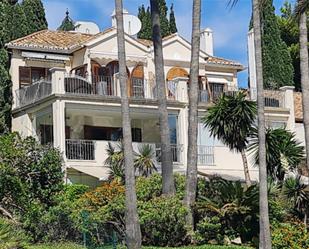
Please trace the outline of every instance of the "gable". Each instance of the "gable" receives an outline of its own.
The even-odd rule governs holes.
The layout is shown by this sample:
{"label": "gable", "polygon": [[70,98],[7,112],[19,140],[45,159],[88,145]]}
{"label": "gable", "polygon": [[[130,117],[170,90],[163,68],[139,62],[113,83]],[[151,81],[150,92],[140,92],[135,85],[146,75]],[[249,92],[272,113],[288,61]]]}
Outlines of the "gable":
{"label": "gable", "polygon": [[[163,48],[164,60],[171,60],[189,62],[191,61],[191,47],[190,45],[183,42],[179,39],[178,40],[177,38],[170,41],[167,41],[163,43]],[[200,54],[200,60],[199,58],[200,63],[205,63],[205,59],[204,59],[207,55],[202,52]]]}

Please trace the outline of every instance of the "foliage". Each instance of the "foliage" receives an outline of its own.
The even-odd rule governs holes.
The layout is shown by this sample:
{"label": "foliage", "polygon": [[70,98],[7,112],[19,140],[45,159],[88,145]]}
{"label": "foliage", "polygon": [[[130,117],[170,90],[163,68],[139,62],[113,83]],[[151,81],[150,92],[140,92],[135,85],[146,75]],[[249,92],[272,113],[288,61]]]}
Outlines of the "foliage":
{"label": "foliage", "polygon": [[306,228],[303,224],[294,222],[296,223],[278,223],[273,225],[272,228],[272,248],[277,249],[289,249],[291,248],[296,249],[300,249],[309,248],[309,235]]}
{"label": "foliage", "polygon": [[147,245],[164,246],[174,246],[181,245],[185,244],[187,239],[186,220],[187,209],[185,208],[180,200],[176,198],[166,197],[158,197],[146,202],[140,202],[138,205],[140,221],[142,233],[143,244]]}
{"label": "foliage", "polygon": [[8,71],[5,67],[2,62],[6,63],[5,60],[6,51],[4,49],[0,49],[0,134],[3,134],[9,131],[11,127],[11,84],[10,77]]}
{"label": "foliage", "polygon": [[[272,179],[282,181],[287,170],[295,170],[304,158],[304,147],[295,139],[295,134],[282,128],[274,129],[268,128],[266,131],[266,154],[267,170],[268,174]],[[254,154],[255,165],[258,165],[259,156],[258,151],[258,137],[257,130],[255,130],[252,135],[252,140],[250,146],[249,151]]]}
{"label": "foliage", "polygon": [[162,176],[156,173],[147,178],[143,177],[138,177],[136,180],[136,194],[139,201],[148,201],[154,198],[161,196],[162,192]]}
{"label": "foliage", "polygon": [[[90,188],[84,185],[66,185],[63,190],[55,197],[56,204],[52,206],[40,213],[39,220],[35,222],[35,231],[36,237],[39,237],[41,242],[43,241],[47,242],[54,241],[68,241],[81,242],[81,232],[77,228],[72,217],[73,216],[72,212],[76,205],[76,201]],[[32,217],[31,221],[35,220]]]}
{"label": "foliage", "polygon": [[211,242],[216,242],[216,244],[221,244],[223,243],[224,237],[222,234],[222,226],[220,218],[217,216],[208,217],[206,216],[197,223],[196,227],[196,231],[194,237],[198,244],[203,244]]}
{"label": "foliage", "polygon": [[291,202],[293,206],[293,210],[297,217],[302,218],[307,218],[306,215],[308,214],[309,192],[307,189],[307,185],[301,182],[301,180],[300,176],[296,177],[289,177],[284,181],[283,188],[283,194],[286,199],[287,202]]}
{"label": "foliage", "polygon": [[28,28],[28,32],[29,34],[42,30],[47,29],[48,24],[45,16],[45,12],[43,4],[40,0],[23,0],[22,5],[25,14],[27,19]]}
{"label": "foliage", "polygon": [[209,128],[211,135],[220,140],[231,149],[239,152],[245,149],[248,142],[248,136],[252,130],[252,126],[256,117],[257,112],[256,103],[247,99],[245,93],[240,91],[232,95],[222,95],[218,100],[214,106],[210,107],[206,115],[203,119],[205,126]]}
{"label": "foliage", "polygon": [[151,175],[155,171],[157,171],[156,164],[155,166],[156,153],[153,147],[149,144],[144,144],[138,147],[138,152],[133,154],[135,154],[134,165],[140,176],[142,176],[146,177]]}
{"label": "foliage", "polygon": [[282,40],[285,42],[288,47],[291,57],[294,70],[294,85],[296,90],[301,90],[301,86],[300,84],[301,80],[300,69],[299,46],[299,30],[298,23],[294,15],[294,10],[291,3],[286,0],[280,10],[282,15],[277,16],[278,23]]}
{"label": "foliage", "polygon": [[286,44],[281,38],[280,31],[277,19],[275,14],[275,10],[273,5],[272,0],[265,0],[263,8],[261,12],[261,20],[263,29],[262,36],[262,54],[264,87],[268,88],[272,88],[277,89],[282,86],[293,85],[293,77],[294,71],[290,54]]}
{"label": "foliage", "polygon": [[[187,249],[252,249],[251,247],[241,246],[228,246],[210,245],[203,245],[199,246],[194,246],[176,247],[163,247],[166,249],[178,248]],[[160,247],[145,247],[145,249],[158,249],[162,247]]]}
{"label": "foliage", "polygon": [[72,243],[58,243],[54,244],[39,244],[30,246],[29,249],[84,249],[86,248],[81,245]]}
{"label": "foliage", "polygon": [[66,15],[61,24],[57,29],[57,30],[66,31],[74,31],[76,27],[73,20],[71,19],[69,15],[69,11],[67,9],[66,14]]}
{"label": "foliage", "polygon": [[198,197],[197,208],[200,216],[218,216],[221,221],[223,230],[221,235],[226,235],[230,237],[241,236],[242,241],[251,241],[252,238],[257,235],[258,227],[258,214],[259,210],[258,201],[258,185],[253,185],[247,188],[243,186],[239,181],[237,182],[228,181],[218,178],[220,179],[214,179],[207,183],[205,187],[207,195]]}
{"label": "foliage", "polygon": [[169,26],[169,31],[170,29],[171,34],[177,33],[178,30],[177,29],[176,21],[174,12],[173,3],[170,8]]}
{"label": "foliage", "polygon": [[[167,14],[168,8],[167,8],[165,0],[158,0],[158,3],[160,15],[160,23],[161,33],[162,37],[165,37],[169,35],[177,32],[177,28],[174,11],[173,7],[173,3],[171,6],[169,15],[169,19],[168,21]],[[148,6],[146,10],[145,5],[141,5],[138,9],[138,17],[141,21],[142,25],[141,29],[137,35],[138,38],[143,39],[152,40],[152,29],[151,14],[150,9]]]}
{"label": "foliage", "polygon": [[28,230],[33,236],[36,228],[36,224],[40,219],[42,211],[55,204],[54,196],[61,191],[63,187],[62,157],[57,149],[47,146],[41,146],[33,137],[22,138],[16,133],[0,136],[0,206],[2,209],[2,214],[10,218],[20,219]]}
{"label": "foliage", "polygon": [[124,183],[125,178],[124,171],[124,158],[123,147],[122,143],[118,143],[115,148],[109,141],[107,149],[106,150],[108,156],[104,163],[109,169],[109,179]]}
{"label": "foliage", "polygon": [[22,229],[15,224],[8,220],[4,219],[0,217],[0,249],[22,249],[26,247],[28,241],[27,237]]}

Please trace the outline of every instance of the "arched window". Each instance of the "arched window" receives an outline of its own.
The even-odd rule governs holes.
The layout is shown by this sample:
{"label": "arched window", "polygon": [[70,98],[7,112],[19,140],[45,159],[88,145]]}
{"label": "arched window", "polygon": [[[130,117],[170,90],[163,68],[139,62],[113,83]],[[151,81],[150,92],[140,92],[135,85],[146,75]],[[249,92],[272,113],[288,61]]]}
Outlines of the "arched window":
{"label": "arched window", "polygon": [[138,98],[143,98],[145,97],[144,84],[144,67],[142,64],[138,64],[133,70],[131,74],[131,78],[130,83],[131,83],[129,88],[130,92],[130,96]]}

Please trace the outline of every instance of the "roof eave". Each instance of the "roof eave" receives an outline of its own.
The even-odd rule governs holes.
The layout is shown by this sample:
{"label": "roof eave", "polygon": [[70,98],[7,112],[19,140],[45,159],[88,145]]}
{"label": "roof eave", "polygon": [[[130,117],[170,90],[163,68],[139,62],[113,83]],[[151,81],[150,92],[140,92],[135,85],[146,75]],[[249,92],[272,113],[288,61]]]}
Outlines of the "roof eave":
{"label": "roof eave", "polygon": [[56,48],[37,47],[33,46],[34,47],[24,46],[20,46],[9,44],[4,45],[9,49],[25,50],[30,51],[45,52],[67,54],[71,54],[76,51],[84,47],[85,46],[79,46],[72,48],[64,49],[60,48],[56,49]]}

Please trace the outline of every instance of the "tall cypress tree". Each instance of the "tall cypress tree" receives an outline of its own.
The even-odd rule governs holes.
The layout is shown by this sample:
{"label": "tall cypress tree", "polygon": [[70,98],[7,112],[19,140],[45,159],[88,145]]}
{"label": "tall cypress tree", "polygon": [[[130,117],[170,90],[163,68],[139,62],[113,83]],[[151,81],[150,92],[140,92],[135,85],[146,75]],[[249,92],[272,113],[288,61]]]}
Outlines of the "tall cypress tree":
{"label": "tall cypress tree", "polygon": [[19,3],[17,3],[12,5],[7,3],[6,8],[6,15],[8,16],[6,26],[11,29],[10,30],[9,34],[7,38],[9,38],[4,42],[8,42],[24,36],[28,34],[29,34],[29,29],[26,15],[25,14],[22,7]]}
{"label": "tall cypress tree", "polygon": [[41,1],[42,0],[23,0],[22,5],[25,14],[27,18],[28,28],[28,34],[45,29],[47,29],[48,25],[46,20],[44,7]]}
{"label": "tall cypress tree", "polygon": [[171,34],[177,33],[178,30],[177,29],[176,21],[173,7],[173,3],[170,8],[169,26],[169,30]]}
{"label": "tall cypress tree", "polygon": [[67,9],[66,14],[66,15],[60,26],[56,29],[58,30],[67,31],[74,31],[76,27],[73,20],[71,19],[69,15],[69,11]]}
{"label": "tall cypress tree", "polygon": [[[158,0],[158,4],[160,13],[160,17],[161,33],[162,37],[165,37],[173,33],[177,32],[176,22],[174,13],[173,6],[171,7],[170,20],[172,20],[173,24],[171,26],[167,17],[167,13],[168,9],[165,0]],[[151,17],[150,8],[148,7],[146,12],[143,4],[139,9],[138,12],[138,16],[142,23],[142,27],[138,34],[137,33],[138,38],[150,40],[152,40],[152,34]]]}
{"label": "tall cypress tree", "polygon": [[167,17],[167,13],[168,9],[165,0],[158,0],[158,3],[160,15],[160,23],[161,33],[162,37],[163,37],[167,36],[171,34],[169,27],[169,22]]}
{"label": "tall cypress tree", "polygon": [[290,54],[287,46],[281,38],[280,31],[275,13],[275,9],[272,0],[266,0],[261,14],[262,23],[263,29],[262,38],[263,66],[264,86],[267,88],[274,88],[276,89],[282,86],[289,85],[293,85],[293,79],[294,71]]}
{"label": "tall cypress tree", "polygon": [[152,38],[152,34],[151,17],[150,8],[148,7],[146,12],[143,4],[139,9],[139,13],[138,16],[141,21],[142,25],[140,32],[137,35],[138,38],[143,39],[151,40]]}

